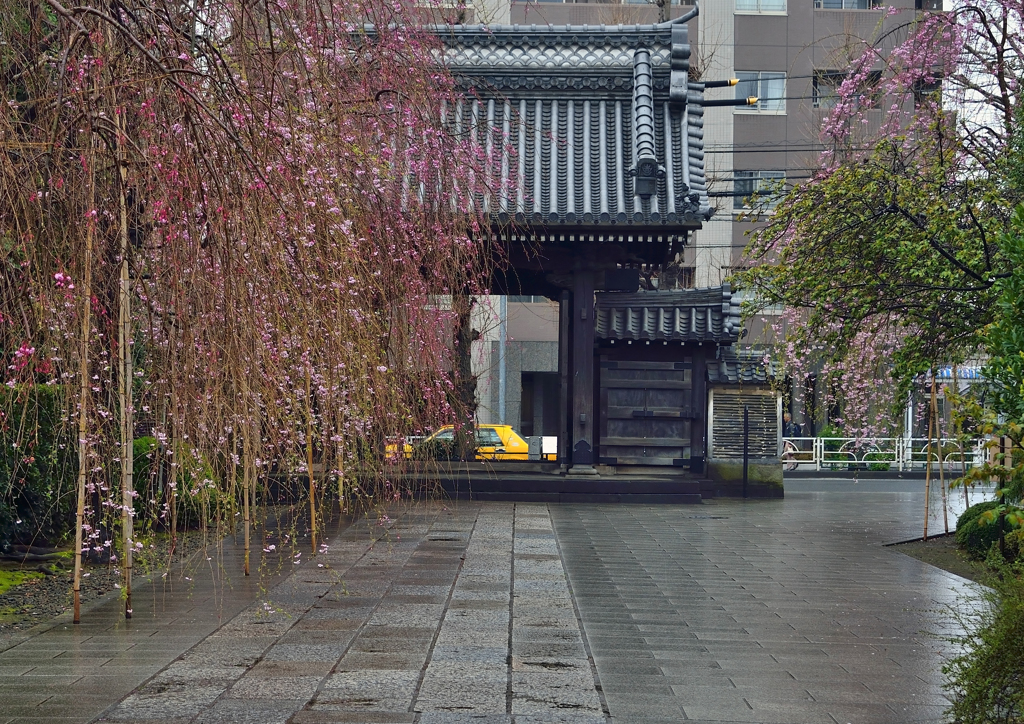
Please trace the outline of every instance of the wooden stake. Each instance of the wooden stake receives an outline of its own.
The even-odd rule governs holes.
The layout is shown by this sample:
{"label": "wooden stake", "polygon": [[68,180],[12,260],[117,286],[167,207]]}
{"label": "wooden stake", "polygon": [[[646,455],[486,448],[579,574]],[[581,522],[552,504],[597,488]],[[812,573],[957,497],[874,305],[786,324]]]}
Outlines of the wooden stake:
{"label": "wooden stake", "polygon": [[[88,441],[89,369],[89,347],[91,327],[92,269],[93,238],[95,226],[95,217],[87,220],[86,240],[82,286],[83,307],[81,328],[79,369],[80,381],[79,415],[78,426],[79,467],[77,485],[77,499],[75,545],[75,560],[73,584],[73,624],[80,624],[80,595],[82,570],[85,493],[88,464]],[[91,200],[95,204],[95,151],[90,153],[89,165]]]}
{"label": "wooden stake", "polygon": [[942,498],[944,523],[944,531],[947,536],[949,532],[947,494],[944,475],[944,462],[942,442],[943,438],[942,433],[942,421],[939,415],[935,395],[935,381],[933,376],[932,401],[933,412],[935,419],[935,429],[938,449],[939,469],[940,486]]}
{"label": "wooden stake", "polygon": [[[924,523],[923,540],[928,541],[929,506],[931,473],[931,461],[932,441],[934,417],[931,411],[929,415],[928,436],[928,441],[926,451],[926,473],[925,502]],[[935,379],[933,372],[932,381],[932,405],[934,405]]]}
{"label": "wooden stake", "polygon": [[245,576],[250,576],[250,488],[252,472],[251,467],[251,451],[248,428],[243,431],[243,480],[244,558],[243,570]]}
{"label": "wooden stake", "polygon": [[117,159],[119,167],[120,242],[121,260],[119,299],[118,369],[120,381],[121,464],[122,478],[122,530],[124,561],[125,613],[126,620],[132,618],[132,573],[134,540],[133,523],[134,497],[134,472],[133,449],[134,427],[133,402],[133,368],[131,354],[131,313],[129,255],[127,207],[125,188],[127,181],[127,168],[123,153],[123,117],[121,113],[115,113],[118,132],[117,145]]}
{"label": "wooden stake", "polygon": [[[956,431],[961,461],[961,477],[963,478],[966,474],[966,462],[963,443],[963,430],[962,423],[958,423]],[[955,391],[959,394],[958,365],[953,365],[953,383]],[[963,486],[965,506],[970,508],[969,495],[969,486],[965,480]]]}
{"label": "wooden stake", "polygon": [[315,495],[315,487],[313,473],[312,418],[313,414],[311,392],[311,371],[307,366],[306,392],[307,396],[306,454],[307,458],[307,468],[309,487],[310,524],[312,553],[316,554],[317,549],[317,537]]}

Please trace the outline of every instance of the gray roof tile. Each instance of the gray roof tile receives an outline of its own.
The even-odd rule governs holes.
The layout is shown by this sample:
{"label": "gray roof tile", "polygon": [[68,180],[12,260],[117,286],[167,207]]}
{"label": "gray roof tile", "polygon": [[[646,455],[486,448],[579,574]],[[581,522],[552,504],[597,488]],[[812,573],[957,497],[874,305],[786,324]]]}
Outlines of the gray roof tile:
{"label": "gray roof tile", "polygon": [[685,71],[689,50],[685,23],[638,26],[457,26],[439,32],[445,47],[445,60],[466,91],[466,99],[445,113],[455,133],[494,150],[495,195],[479,201],[497,221],[517,221],[539,227],[565,226],[675,226],[697,229],[711,214],[704,170],[702,84],[688,84]]}
{"label": "gray roof tile", "polygon": [[750,348],[746,349],[739,349],[732,347],[721,347],[718,351],[718,358],[707,362],[707,374],[709,382],[713,384],[742,384],[765,385],[768,380],[768,370],[764,362],[765,351]]}
{"label": "gray roof tile", "polygon": [[728,285],[713,288],[670,291],[649,291],[633,293],[600,293],[596,295],[596,334],[599,339],[614,340],[661,341],[687,342],[694,341],[712,341],[726,344],[737,341],[740,329],[740,305],[734,301]]}

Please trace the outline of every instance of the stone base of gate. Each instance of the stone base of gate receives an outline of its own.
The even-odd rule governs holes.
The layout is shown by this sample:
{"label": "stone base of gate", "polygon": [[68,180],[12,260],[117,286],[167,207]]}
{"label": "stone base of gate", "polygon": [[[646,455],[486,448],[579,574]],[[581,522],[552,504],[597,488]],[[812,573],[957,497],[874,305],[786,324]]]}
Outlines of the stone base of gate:
{"label": "stone base of gate", "polygon": [[639,503],[648,504],[700,504],[702,480],[688,474],[623,474],[621,469],[614,475],[571,476],[521,470],[485,470],[453,467],[437,477],[442,494],[455,499],[478,500],[501,500],[551,502]]}
{"label": "stone base of gate", "polygon": [[[723,459],[709,459],[707,463],[707,480],[700,488],[704,497],[744,497],[743,472],[743,460]],[[780,458],[759,458],[748,461],[748,480],[746,488],[746,497],[757,498],[784,498],[783,475],[783,464]]]}

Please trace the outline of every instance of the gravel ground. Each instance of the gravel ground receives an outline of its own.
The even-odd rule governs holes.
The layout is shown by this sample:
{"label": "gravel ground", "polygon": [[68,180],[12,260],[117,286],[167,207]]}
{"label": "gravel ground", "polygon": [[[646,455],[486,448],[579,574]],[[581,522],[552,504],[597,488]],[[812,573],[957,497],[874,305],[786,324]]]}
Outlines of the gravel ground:
{"label": "gravel ground", "polygon": [[[72,607],[73,563],[63,558],[57,565],[33,563],[24,564],[4,563],[5,570],[35,571],[44,572],[44,577],[31,579],[9,589],[0,596],[0,638],[29,628],[58,616]],[[86,604],[120,587],[123,575],[119,569],[103,564],[84,567],[81,589],[81,602]],[[166,562],[169,539],[161,537],[142,555],[136,557],[136,575],[147,569],[163,568]],[[204,544],[201,531],[190,531],[179,535],[175,557],[186,556],[199,549]]]}

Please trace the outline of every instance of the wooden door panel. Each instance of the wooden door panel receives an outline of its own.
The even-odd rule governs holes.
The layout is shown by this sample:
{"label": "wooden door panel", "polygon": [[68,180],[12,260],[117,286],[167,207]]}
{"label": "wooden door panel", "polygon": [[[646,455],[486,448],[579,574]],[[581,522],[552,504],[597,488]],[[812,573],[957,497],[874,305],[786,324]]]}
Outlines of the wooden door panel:
{"label": "wooden door panel", "polygon": [[600,457],[605,463],[649,465],[687,465],[691,454],[692,420],[694,416],[692,362],[602,361],[600,386],[603,407],[601,422]]}

